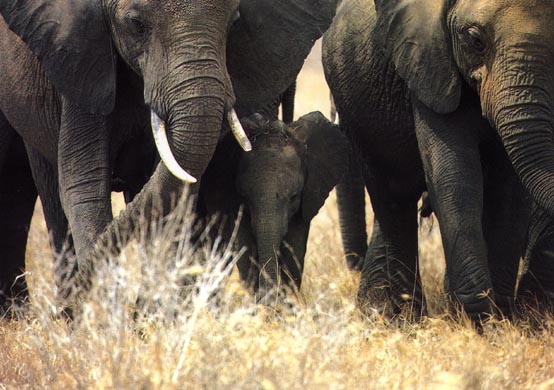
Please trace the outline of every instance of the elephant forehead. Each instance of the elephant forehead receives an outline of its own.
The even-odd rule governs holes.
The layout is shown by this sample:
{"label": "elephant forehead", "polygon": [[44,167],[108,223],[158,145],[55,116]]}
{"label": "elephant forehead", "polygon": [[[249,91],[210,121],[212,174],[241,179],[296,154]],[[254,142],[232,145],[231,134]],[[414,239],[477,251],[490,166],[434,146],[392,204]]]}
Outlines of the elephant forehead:
{"label": "elephant forehead", "polygon": [[283,185],[284,182],[303,182],[305,169],[305,165],[302,159],[298,154],[296,148],[291,144],[276,148],[272,147],[255,148],[252,152],[246,153],[241,161],[239,180],[243,182],[254,181],[264,177],[268,177],[272,179],[275,185]]}
{"label": "elephant forehead", "polygon": [[466,24],[476,24],[484,26],[491,25],[496,26],[495,30],[504,28],[511,33],[523,33],[532,34],[544,31],[543,24],[545,23],[550,24],[554,15],[554,2],[551,0],[524,0],[526,1],[500,0],[493,1],[487,0],[472,1],[464,0],[457,3],[454,10],[462,26]]}
{"label": "elephant forehead", "polygon": [[224,9],[236,8],[235,1],[227,0],[206,0],[202,1],[196,0],[113,0],[109,2],[111,7],[117,6],[119,8],[130,9],[134,9],[140,12],[149,11],[156,9],[162,14],[168,16],[170,15],[179,18],[188,17],[199,12],[212,14],[214,17]]}
{"label": "elephant forehead", "polygon": [[272,164],[284,167],[300,167],[301,163],[301,159],[297,149],[292,143],[285,143],[287,144],[269,145],[265,145],[257,150],[255,146],[253,151],[249,156],[260,163]]}

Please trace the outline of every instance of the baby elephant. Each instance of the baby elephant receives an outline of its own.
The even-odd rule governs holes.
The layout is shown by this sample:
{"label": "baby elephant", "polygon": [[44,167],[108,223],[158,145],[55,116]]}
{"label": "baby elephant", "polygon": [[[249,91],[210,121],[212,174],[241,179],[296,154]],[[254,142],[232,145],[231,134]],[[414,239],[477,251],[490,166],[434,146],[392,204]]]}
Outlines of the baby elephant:
{"label": "baby elephant", "polygon": [[257,113],[241,122],[252,142],[253,150],[247,153],[239,149],[231,136],[224,137],[220,142],[208,169],[202,178],[198,205],[200,214],[209,217],[217,214],[224,217],[225,223],[222,235],[226,238],[230,237],[239,210],[242,205],[244,212],[235,242],[239,248],[246,247],[247,251],[238,264],[241,277],[251,288],[261,296],[276,286],[286,286],[296,289],[300,287],[310,223],[324,203],[329,194],[347,168],[349,148],[347,140],[336,125],[331,124],[320,112],[313,112],[288,125],[280,121],[269,122]]}

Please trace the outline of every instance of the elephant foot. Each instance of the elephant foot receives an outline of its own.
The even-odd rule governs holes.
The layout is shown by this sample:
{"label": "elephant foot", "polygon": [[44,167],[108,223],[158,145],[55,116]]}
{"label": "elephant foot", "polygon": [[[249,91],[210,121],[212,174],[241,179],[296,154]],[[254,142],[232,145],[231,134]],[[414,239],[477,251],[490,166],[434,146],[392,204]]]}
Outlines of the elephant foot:
{"label": "elephant foot", "polygon": [[482,323],[487,321],[498,314],[498,311],[496,307],[496,301],[494,292],[491,289],[490,291],[477,294],[465,294],[453,292],[450,292],[452,303],[452,309],[453,313],[464,314],[471,320],[471,322],[479,327]]}
{"label": "elephant foot", "polygon": [[417,321],[426,314],[426,307],[421,286],[421,282],[417,273],[412,271],[404,262],[390,256],[382,256],[372,260],[366,259],[362,273],[357,298],[357,303],[362,312],[368,315],[375,314],[391,319],[401,317],[411,321]]}
{"label": "elephant foot", "polygon": [[540,332],[545,330],[545,325],[549,323],[549,319],[554,313],[554,297],[552,293],[545,294],[545,292],[541,291],[522,290],[520,289],[514,305],[514,320],[523,322],[531,331],[538,331]]}
{"label": "elephant foot", "polygon": [[415,294],[391,288],[390,283],[383,282],[371,283],[367,283],[362,280],[357,295],[357,305],[364,315],[371,317],[377,315],[388,320],[392,320],[401,318],[413,322],[419,321],[422,316],[426,315],[426,306],[421,294],[414,290]]}
{"label": "elephant foot", "polygon": [[276,288],[267,293],[261,293],[259,290],[255,295],[256,302],[259,306],[259,309],[263,312],[266,319],[270,321],[275,319],[288,317],[297,313],[300,305],[298,297],[288,289],[284,288]]}
{"label": "elephant foot", "polygon": [[355,253],[350,253],[346,255],[346,259],[347,265],[349,270],[355,272],[361,272],[363,265],[364,261],[364,257],[359,255]]}
{"label": "elephant foot", "polygon": [[377,316],[392,321],[398,319],[403,319],[412,322],[416,322],[420,320],[422,316],[426,315],[425,304],[420,300],[416,299],[412,296],[407,294],[400,297],[393,295],[388,287],[380,286],[382,287],[373,287],[359,290],[356,298],[358,307],[365,316],[372,317]]}
{"label": "elephant foot", "polygon": [[520,289],[515,305],[516,309],[515,310],[520,317],[543,317],[546,315],[550,315],[554,314],[554,292],[541,289]]}
{"label": "elephant foot", "polygon": [[513,319],[513,315],[515,308],[515,300],[513,296],[503,295],[496,293],[496,305],[500,315],[504,318],[511,320]]}

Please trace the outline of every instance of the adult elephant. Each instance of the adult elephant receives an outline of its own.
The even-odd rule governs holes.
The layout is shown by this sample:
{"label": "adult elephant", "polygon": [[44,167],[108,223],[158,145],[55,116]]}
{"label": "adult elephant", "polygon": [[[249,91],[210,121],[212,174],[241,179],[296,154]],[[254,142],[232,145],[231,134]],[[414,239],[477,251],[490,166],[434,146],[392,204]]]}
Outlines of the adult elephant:
{"label": "adult elephant", "polygon": [[219,215],[226,224],[223,236],[229,240],[240,208],[244,206],[244,216],[240,222],[236,243],[239,248],[246,247],[247,251],[237,263],[241,277],[254,292],[259,292],[262,297],[277,286],[287,286],[296,291],[300,288],[310,224],[348,166],[348,142],[337,126],[332,124],[320,112],[313,112],[288,125],[281,121],[265,119],[262,115],[256,114],[242,121],[246,131],[252,141],[253,150],[249,153],[240,150],[228,135],[219,144],[202,180],[199,196],[198,206],[200,213],[211,219],[215,215]]}
{"label": "adult elephant", "polygon": [[[56,263],[61,267],[56,274],[63,277],[68,268],[67,260],[74,254],[72,237],[68,228],[68,222],[60,201],[57,170],[47,159],[28,143],[24,143],[22,139],[0,111],[0,213],[2,220],[0,239],[0,310],[9,308],[14,303],[23,303],[27,298],[28,294],[24,277],[26,244],[37,197],[39,193],[52,248],[61,261]],[[157,156],[149,127],[143,124],[134,128],[130,126],[121,126],[112,133],[110,145],[111,191],[123,192],[125,201],[129,203],[145,184],[152,173]],[[59,112],[56,108],[41,107],[41,118],[49,118],[56,124]],[[58,130],[45,124],[43,129],[55,134]],[[36,96],[28,95],[40,101],[45,101]],[[129,123],[133,123],[129,116]]]}
{"label": "adult elephant", "polygon": [[554,90],[549,64],[554,61],[552,17],[554,11],[548,1],[537,0],[533,2],[396,0],[372,2],[368,0],[348,0],[341,3],[335,23],[326,36],[324,46],[325,71],[344,127],[360,156],[365,183],[371,197],[376,219],[369,252],[363,267],[359,298],[375,303],[375,294],[398,306],[407,301],[417,310],[423,305],[417,272],[417,201],[426,187],[439,222],[446,256],[448,290],[472,318],[491,313],[496,305],[508,311],[513,299],[519,256],[523,251],[529,211],[527,193],[550,214],[554,216],[554,146],[552,140],[553,103],[550,98]]}
{"label": "adult elephant", "polygon": [[24,270],[25,250],[28,235],[37,195],[23,142],[9,126],[5,117],[0,111],[0,184],[0,208],[1,212],[0,235],[0,245],[2,249],[0,253],[0,317],[14,303],[21,303],[25,301],[27,289],[24,278],[20,276]]}
{"label": "adult elephant", "polygon": [[[41,0],[7,0],[0,3],[0,11],[10,29],[20,37],[8,32],[5,23],[1,23],[2,70],[0,74],[1,108],[10,123],[26,142],[56,169],[63,209],[68,218],[82,272],[92,265],[83,263],[97,238],[111,220],[110,191],[112,169],[110,151],[112,137],[119,127],[145,126],[151,120],[159,152],[165,164],[159,164],[151,178],[106,236],[117,230],[124,234],[131,231],[137,214],[150,215],[154,198],[160,198],[162,214],[171,211],[171,199],[183,189],[183,180],[193,182],[204,172],[218,141],[222,120],[226,116],[234,129],[240,132],[233,105],[240,116],[266,105],[291,85],[313,43],[326,29],[334,16],[335,1],[290,0],[281,2],[245,0],[241,2],[224,0],[191,2],[182,0],[158,1],[84,1],[52,2]],[[42,116],[45,107],[60,115]],[[239,134],[243,147],[248,147],[247,138]]]}

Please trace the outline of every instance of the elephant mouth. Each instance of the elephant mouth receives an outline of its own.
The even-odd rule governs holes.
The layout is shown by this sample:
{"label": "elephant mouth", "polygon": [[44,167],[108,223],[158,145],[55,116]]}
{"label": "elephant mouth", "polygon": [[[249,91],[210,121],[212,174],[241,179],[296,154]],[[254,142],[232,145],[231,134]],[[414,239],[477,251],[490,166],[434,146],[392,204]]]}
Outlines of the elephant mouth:
{"label": "elephant mouth", "polygon": [[[184,182],[193,184],[197,182],[197,179],[180,166],[171,149],[167,135],[166,124],[155,111],[151,108],[151,126],[156,147],[161,159],[169,171],[177,178]],[[225,108],[225,116],[233,134],[239,144],[244,151],[248,152],[252,150],[251,144],[240,122],[235,110],[231,105]]]}

